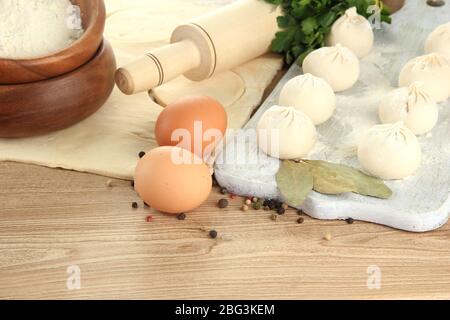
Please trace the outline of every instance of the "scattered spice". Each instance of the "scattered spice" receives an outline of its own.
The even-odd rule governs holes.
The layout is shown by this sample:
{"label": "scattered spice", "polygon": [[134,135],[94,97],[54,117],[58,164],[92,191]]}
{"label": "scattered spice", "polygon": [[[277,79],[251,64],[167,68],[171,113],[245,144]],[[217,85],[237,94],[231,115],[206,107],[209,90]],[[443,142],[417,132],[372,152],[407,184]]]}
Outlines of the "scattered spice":
{"label": "scattered spice", "polygon": [[269,206],[270,200],[266,199],[264,199],[263,204],[264,207],[268,207]]}
{"label": "scattered spice", "polygon": [[109,179],[108,181],[107,179],[106,186],[108,187],[112,187],[113,185],[113,180]]}
{"label": "scattered spice", "polygon": [[142,152],[139,152],[138,156],[140,157],[138,158],[143,158],[146,154],[144,151],[140,151]]}
{"label": "scattered spice", "polygon": [[282,208],[282,203],[278,201],[275,201],[275,208],[278,209]]}
{"label": "scattered spice", "polygon": [[302,215],[305,213],[300,209],[297,210],[297,215]]}
{"label": "scattered spice", "polygon": [[258,202],[258,198],[257,197],[253,197],[252,200],[253,204],[254,203]]}
{"label": "scattered spice", "polygon": [[148,215],[146,218],[146,222],[152,222],[153,220],[153,216],[152,215]]}
{"label": "scattered spice", "polygon": [[251,205],[252,203],[253,202],[249,199],[246,199],[245,202],[246,205]]}
{"label": "scattered spice", "polygon": [[228,200],[226,199],[220,199],[218,202],[218,207],[222,209],[226,208],[229,204]]}
{"label": "scattered spice", "polygon": [[138,203],[137,202],[133,202],[132,204],[132,208],[135,209],[139,208],[138,207]]}
{"label": "scattered spice", "polygon": [[186,214],[184,213],[180,213],[182,214],[178,214],[177,217],[178,220],[185,220],[186,218]]}
{"label": "scattered spice", "polygon": [[285,203],[283,203],[281,207],[286,210],[290,207]]}
{"label": "scattered spice", "polygon": [[277,213],[280,215],[286,214],[285,213],[286,210],[283,208],[281,207],[277,209]]}
{"label": "scattered spice", "polygon": [[300,217],[299,219],[298,217],[297,223],[299,224],[303,224],[304,222],[304,218]]}
{"label": "scattered spice", "polygon": [[224,195],[228,194],[228,192],[226,188],[221,188],[220,191],[220,193]]}
{"label": "scattered spice", "polygon": [[214,239],[217,238],[218,234],[217,231],[213,230],[212,229],[209,233],[210,238]]}
{"label": "scattered spice", "polygon": [[270,210],[274,210],[276,206],[276,201],[274,200],[270,200],[268,206],[270,209]]}
{"label": "scattered spice", "polygon": [[248,205],[246,205],[244,204],[241,208],[241,210],[245,212],[249,210],[249,209]]}
{"label": "scattered spice", "polygon": [[327,233],[329,234],[327,234],[324,236],[324,240],[329,241],[330,241],[332,237],[331,238],[331,234]]}
{"label": "scattered spice", "polygon": [[270,216],[271,220],[276,221],[278,219],[278,215],[277,214],[273,214]]}
{"label": "scattered spice", "polygon": [[349,218],[347,219],[346,220],[347,224],[353,224],[354,223],[354,219],[353,218]]}
{"label": "scattered spice", "polygon": [[267,206],[264,206],[263,209],[264,211],[268,211],[271,209]]}

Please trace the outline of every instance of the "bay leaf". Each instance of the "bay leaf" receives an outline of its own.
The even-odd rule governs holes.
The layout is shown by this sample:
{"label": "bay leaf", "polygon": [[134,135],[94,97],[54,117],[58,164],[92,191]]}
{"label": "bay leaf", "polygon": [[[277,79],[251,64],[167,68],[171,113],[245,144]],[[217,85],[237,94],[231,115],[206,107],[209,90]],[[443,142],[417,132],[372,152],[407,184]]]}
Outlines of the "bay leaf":
{"label": "bay leaf", "polygon": [[313,189],[313,175],[306,169],[293,161],[285,160],[282,162],[276,177],[277,185],[286,203],[291,206],[296,207],[300,206],[305,201],[307,197]]}
{"label": "bay leaf", "polygon": [[304,162],[316,168],[316,170],[328,172],[333,172],[342,177],[349,180],[353,181],[355,188],[351,191],[358,194],[375,197],[379,198],[386,199],[390,198],[392,194],[392,190],[388,187],[385,184],[381,179],[368,175],[359,170],[349,166],[318,160],[305,160]]}
{"label": "bay leaf", "polygon": [[349,192],[353,192],[357,190],[357,187],[352,179],[339,173],[339,172],[328,167],[315,165],[314,163],[310,163],[306,161],[303,161],[298,164],[303,167],[307,170],[313,175],[313,190],[320,193],[324,194],[335,195]]}

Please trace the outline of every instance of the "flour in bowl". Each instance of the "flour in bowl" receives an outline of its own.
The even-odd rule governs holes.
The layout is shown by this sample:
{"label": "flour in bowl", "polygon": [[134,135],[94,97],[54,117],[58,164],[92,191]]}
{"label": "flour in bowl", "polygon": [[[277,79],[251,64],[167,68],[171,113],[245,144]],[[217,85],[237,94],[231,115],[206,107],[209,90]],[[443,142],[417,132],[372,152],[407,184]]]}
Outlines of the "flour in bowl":
{"label": "flour in bowl", "polygon": [[80,12],[78,7],[73,5],[69,0],[0,0],[0,58],[15,59],[28,59],[37,58],[53,54],[68,47],[83,34]]}

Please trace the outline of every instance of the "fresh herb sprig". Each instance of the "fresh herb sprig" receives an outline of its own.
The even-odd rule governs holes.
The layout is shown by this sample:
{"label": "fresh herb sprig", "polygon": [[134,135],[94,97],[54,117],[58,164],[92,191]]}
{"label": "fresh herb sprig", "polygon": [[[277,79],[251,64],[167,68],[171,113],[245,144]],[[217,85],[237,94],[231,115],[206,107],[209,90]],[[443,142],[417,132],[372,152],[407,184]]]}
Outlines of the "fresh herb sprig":
{"label": "fresh herb sprig", "polygon": [[334,22],[346,12],[347,8],[356,7],[359,14],[367,18],[375,14],[369,10],[370,6],[375,5],[380,8],[380,13],[379,18],[381,22],[390,23],[391,19],[389,10],[383,4],[381,0],[263,0],[274,5],[281,6],[284,14],[276,19],[281,30],[276,35],[271,45],[271,50],[277,53],[284,54],[285,62],[289,65],[295,62],[301,64],[306,55],[312,51],[325,45],[325,36],[329,33]]}

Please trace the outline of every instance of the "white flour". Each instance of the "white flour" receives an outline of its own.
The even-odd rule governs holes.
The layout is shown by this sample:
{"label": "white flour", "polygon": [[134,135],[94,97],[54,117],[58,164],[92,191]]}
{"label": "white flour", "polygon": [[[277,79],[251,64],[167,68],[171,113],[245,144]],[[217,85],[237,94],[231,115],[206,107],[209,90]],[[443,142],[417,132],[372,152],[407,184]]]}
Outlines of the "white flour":
{"label": "white flour", "polygon": [[19,59],[27,59],[36,58],[49,55],[69,47],[72,43],[82,35],[83,31],[81,25],[81,20],[78,7],[72,5],[69,0],[0,0],[0,58]]}

